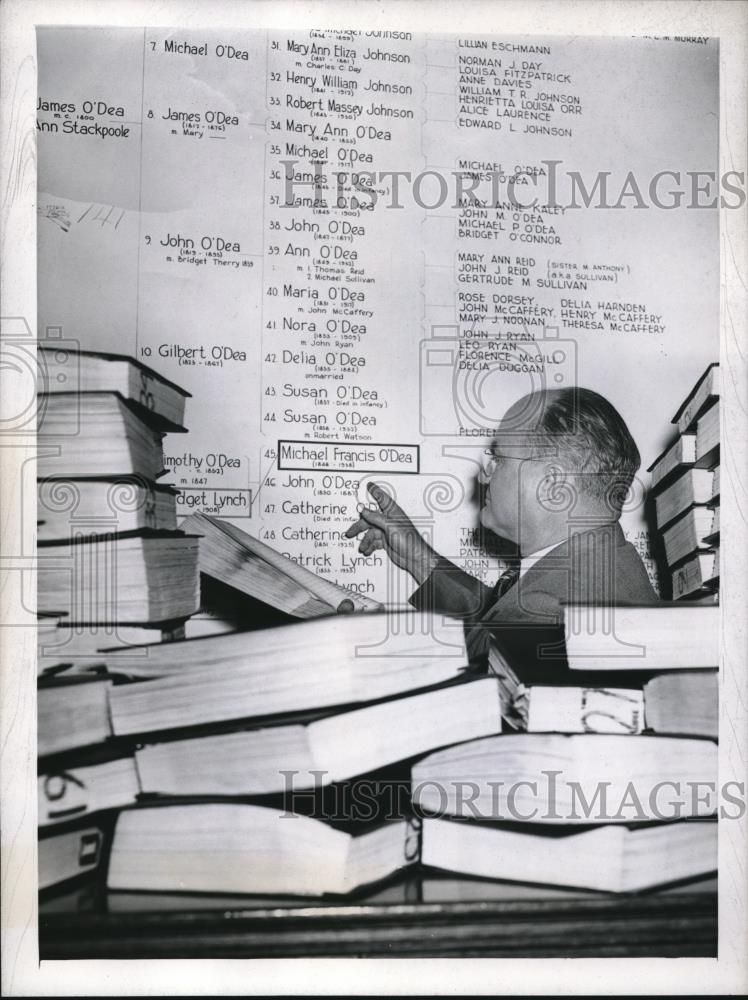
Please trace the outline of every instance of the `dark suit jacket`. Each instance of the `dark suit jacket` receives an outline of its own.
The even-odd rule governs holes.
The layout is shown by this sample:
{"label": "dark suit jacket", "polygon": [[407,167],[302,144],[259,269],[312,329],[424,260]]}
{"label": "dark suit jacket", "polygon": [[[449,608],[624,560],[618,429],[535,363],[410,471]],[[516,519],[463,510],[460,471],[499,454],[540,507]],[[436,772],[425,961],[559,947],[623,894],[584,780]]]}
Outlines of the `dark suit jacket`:
{"label": "dark suit jacket", "polygon": [[560,681],[559,672],[567,670],[563,644],[563,605],[568,603],[606,606],[651,605],[659,602],[635,546],[627,542],[619,524],[614,522],[574,535],[541,558],[494,604],[491,599],[492,589],[464,572],[445,559],[441,559],[429,577],[409,599],[415,608],[464,619],[468,654],[472,663],[484,662],[491,637],[520,672],[524,683]]}

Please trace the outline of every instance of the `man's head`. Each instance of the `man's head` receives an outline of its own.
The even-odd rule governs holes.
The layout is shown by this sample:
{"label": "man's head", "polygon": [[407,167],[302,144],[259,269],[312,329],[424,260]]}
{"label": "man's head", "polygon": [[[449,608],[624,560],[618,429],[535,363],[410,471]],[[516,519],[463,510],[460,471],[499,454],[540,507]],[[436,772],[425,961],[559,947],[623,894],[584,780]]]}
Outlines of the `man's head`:
{"label": "man's head", "polygon": [[485,505],[481,513],[481,522],[497,534],[516,542],[526,554],[566,538],[572,519],[591,527],[596,523],[608,523],[617,519],[640,462],[638,449],[622,417],[604,397],[588,389],[573,387],[531,393],[512,405],[502,420],[491,447],[492,457],[486,470],[488,485]]}

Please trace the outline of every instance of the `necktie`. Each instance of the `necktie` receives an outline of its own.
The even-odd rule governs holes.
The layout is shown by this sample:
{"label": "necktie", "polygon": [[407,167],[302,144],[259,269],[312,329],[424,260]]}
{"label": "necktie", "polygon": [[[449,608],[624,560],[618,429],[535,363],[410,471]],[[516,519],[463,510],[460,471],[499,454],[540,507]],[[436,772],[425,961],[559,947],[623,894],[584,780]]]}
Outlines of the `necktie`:
{"label": "necktie", "polygon": [[491,606],[501,599],[508,590],[515,584],[518,579],[520,574],[519,567],[514,567],[507,570],[501,574],[496,584],[492,590],[489,605]]}

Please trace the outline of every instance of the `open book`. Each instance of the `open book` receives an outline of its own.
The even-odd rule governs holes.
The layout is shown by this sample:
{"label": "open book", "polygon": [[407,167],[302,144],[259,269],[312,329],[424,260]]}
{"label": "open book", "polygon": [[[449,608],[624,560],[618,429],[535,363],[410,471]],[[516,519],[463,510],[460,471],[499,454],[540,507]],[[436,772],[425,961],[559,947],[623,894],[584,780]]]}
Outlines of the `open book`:
{"label": "open book", "polygon": [[320,820],[253,805],[210,803],[127,810],[120,815],[115,830],[108,876],[108,889],[312,896],[347,893],[383,879],[405,867],[420,863],[445,870],[492,878],[580,887],[616,892],[636,890],[708,873],[716,869],[717,825],[709,822],[680,822],[636,829],[605,827],[577,833],[528,833],[526,826],[515,830],[427,817],[423,820],[394,820],[357,835],[328,826]]}
{"label": "open book", "polygon": [[200,513],[187,516],[180,525],[183,531],[201,536],[199,562],[200,572],[298,618],[306,619],[342,612],[381,610],[382,604],[352,590],[346,589],[313,573],[230,523]]}
{"label": "open book", "polygon": [[460,630],[444,624],[440,616],[425,616],[412,612],[382,615],[342,615],[252,632],[225,633],[196,639],[115,650],[105,655],[110,672],[151,679],[147,684],[122,684],[111,691],[110,706],[114,735],[145,732],[370,701],[441,683],[462,675],[468,664]]}
{"label": "open book", "polygon": [[117,819],[107,881],[108,889],[318,895],[328,893],[345,894],[361,886],[382,880],[418,857],[418,833],[404,821],[392,822],[357,836],[329,826],[319,820],[254,805],[218,803],[127,809]]}
{"label": "open book", "polygon": [[[570,735],[523,733],[482,738],[435,752],[417,763],[412,771],[414,803],[428,812],[495,821],[523,820],[538,823],[625,823],[712,815],[716,811],[717,747],[711,740],[645,735],[634,737],[597,734]],[[692,794],[696,782],[713,791],[700,799]]]}
{"label": "open book", "polygon": [[547,828],[526,829],[498,828],[487,825],[426,818],[424,822],[421,860],[424,865],[485,878],[513,880],[614,892],[636,891],[714,871],[717,867],[717,823],[709,821],[690,821],[631,828],[609,825],[578,832],[549,833]]}

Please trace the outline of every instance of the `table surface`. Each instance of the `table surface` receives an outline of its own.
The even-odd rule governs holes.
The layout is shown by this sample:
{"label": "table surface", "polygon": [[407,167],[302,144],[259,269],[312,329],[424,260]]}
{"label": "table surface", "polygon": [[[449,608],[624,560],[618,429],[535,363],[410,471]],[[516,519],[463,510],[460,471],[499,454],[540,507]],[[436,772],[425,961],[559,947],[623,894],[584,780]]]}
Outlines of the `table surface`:
{"label": "table surface", "polygon": [[374,956],[449,957],[715,956],[717,952],[717,889],[714,877],[647,893],[617,895],[408,872],[364,895],[349,899],[304,899],[152,893],[107,892],[97,881],[84,881],[73,888],[41,898],[39,914],[40,959],[123,958],[205,958]]}

